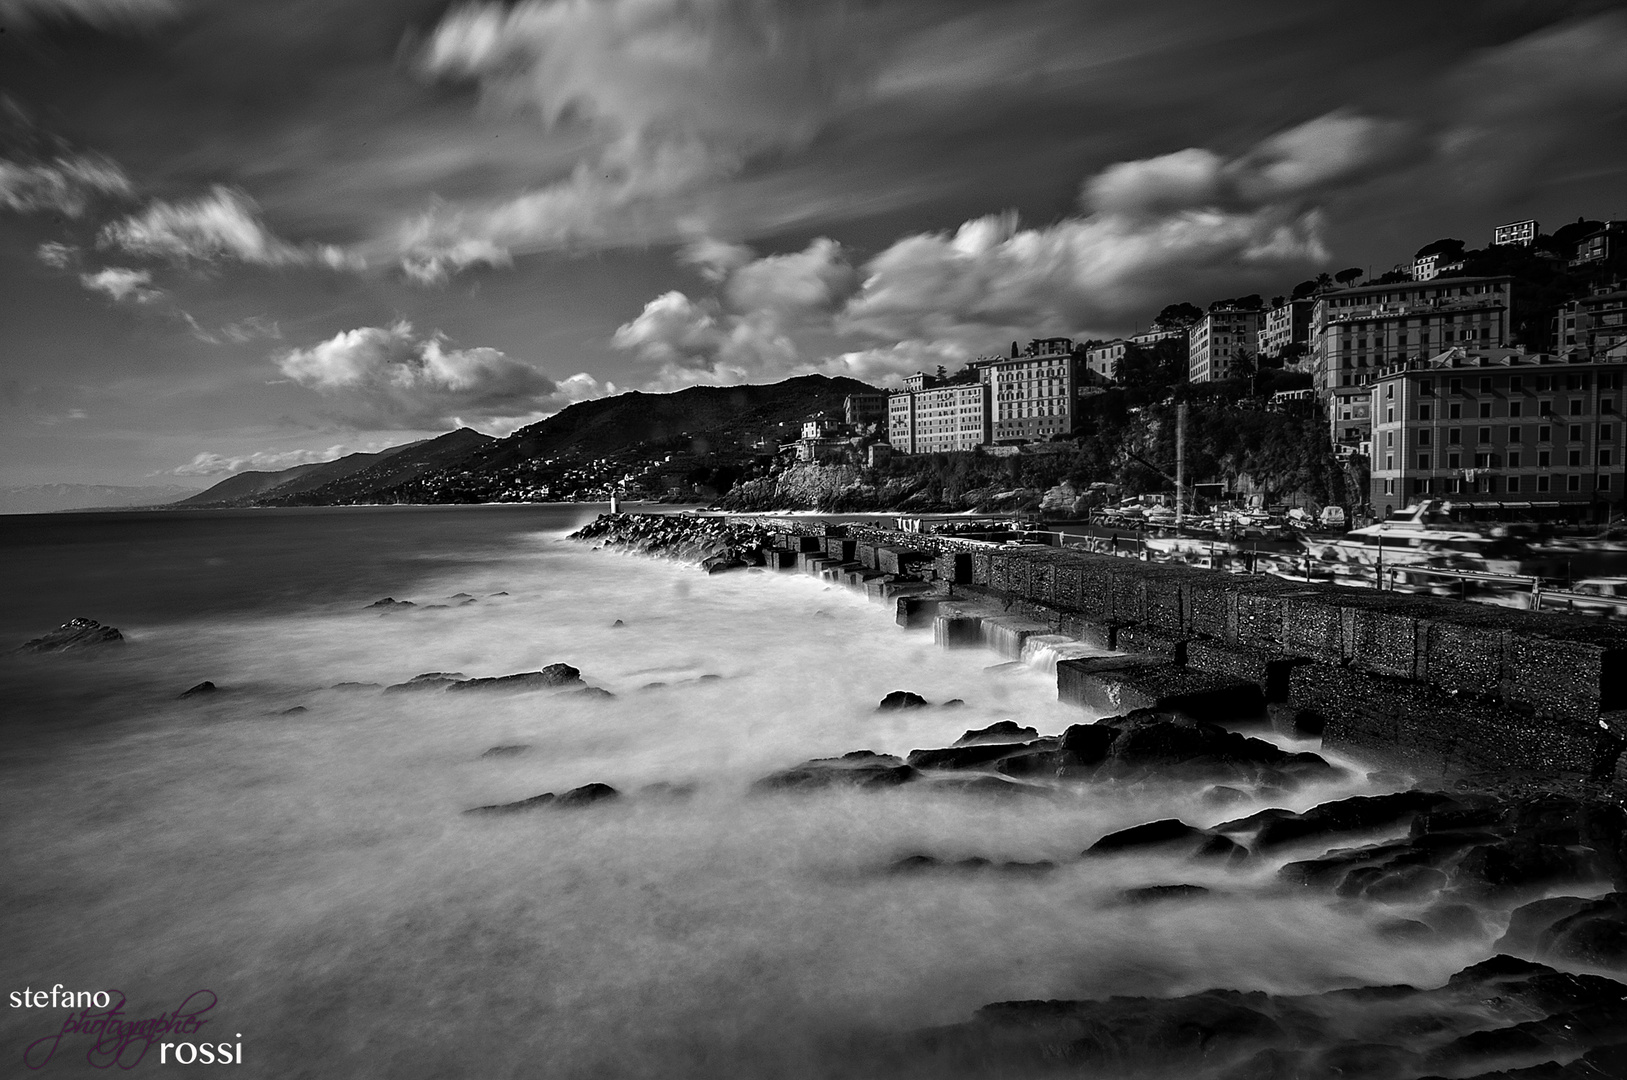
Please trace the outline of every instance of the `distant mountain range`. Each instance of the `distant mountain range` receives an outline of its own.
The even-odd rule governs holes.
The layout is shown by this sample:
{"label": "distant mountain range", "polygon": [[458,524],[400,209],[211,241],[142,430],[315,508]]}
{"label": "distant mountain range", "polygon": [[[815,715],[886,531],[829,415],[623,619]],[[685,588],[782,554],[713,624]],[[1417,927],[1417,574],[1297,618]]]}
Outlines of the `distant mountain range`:
{"label": "distant mountain range", "polygon": [[567,472],[584,492],[616,470],[598,463],[623,460],[664,461],[670,457],[699,462],[750,455],[799,436],[801,422],[820,412],[840,417],[847,394],[876,392],[874,388],[853,379],[807,375],[768,385],[698,386],[667,394],[633,392],[574,404],[553,416],[499,439],[465,428],[429,440],[281,471],[239,473],[176,505],[187,506],[266,506],[333,505],[384,502],[467,502],[522,497],[546,476],[550,498],[570,498],[575,490],[559,480]]}
{"label": "distant mountain range", "polygon": [[319,505],[371,501],[368,496],[461,460],[494,439],[466,427],[443,435],[371,453],[351,454],[329,462],[302,465],[275,472],[244,472],[229,477],[212,487],[177,504],[184,506],[236,506]]}
{"label": "distant mountain range", "polygon": [[26,514],[109,508],[124,508],[170,504],[193,493],[195,488],[175,485],[143,486],[126,486],[67,484],[47,484],[0,488],[0,514]]}

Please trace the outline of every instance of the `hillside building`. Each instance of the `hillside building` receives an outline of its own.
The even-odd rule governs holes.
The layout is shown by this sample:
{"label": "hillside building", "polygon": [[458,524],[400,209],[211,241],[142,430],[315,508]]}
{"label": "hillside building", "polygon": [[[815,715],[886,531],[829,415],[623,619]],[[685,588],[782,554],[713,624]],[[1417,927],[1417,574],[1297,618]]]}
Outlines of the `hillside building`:
{"label": "hillside building", "polygon": [[1606,267],[1618,269],[1627,269],[1627,222],[1613,221],[1606,223],[1601,229],[1581,239],[1577,244],[1569,264],[1574,267]]}
{"label": "hillside building", "polygon": [[1088,349],[1086,355],[1086,369],[1109,382],[1117,379],[1118,365],[1126,353],[1129,343],[1123,339],[1116,339],[1099,346]]}
{"label": "hillside building", "polygon": [[1414,259],[1410,269],[1411,280],[1422,282],[1432,280],[1447,272],[1462,269],[1465,264],[1461,261],[1445,261],[1445,256],[1439,253],[1435,253]]}
{"label": "hillside building", "polygon": [[1368,439],[1368,386],[1378,370],[1436,355],[1446,348],[1496,349],[1508,346],[1511,279],[1507,277],[1484,278],[1444,277],[1433,281],[1363,286],[1325,293],[1316,298],[1310,325],[1310,365],[1314,385],[1328,412],[1333,444],[1344,452],[1356,450]]}
{"label": "hillside building", "polygon": [[1526,219],[1497,226],[1494,231],[1493,246],[1515,244],[1529,246],[1534,245],[1539,233],[1538,221],[1531,219]]}
{"label": "hillside building", "polygon": [[1267,310],[1256,338],[1257,352],[1263,358],[1278,358],[1292,345],[1308,345],[1314,300],[1307,298],[1300,298]]}
{"label": "hillside building", "polygon": [[1556,343],[1557,351],[1568,358],[1602,359],[1619,353],[1627,357],[1627,291],[1617,287],[1601,289],[1586,297],[1568,302],[1555,313],[1550,340]]}
{"label": "hillside building", "polygon": [[844,420],[850,426],[856,429],[862,429],[872,424],[885,425],[887,418],[887,405],[888,395],[884,393],[848,394],[844,400]]}
{"label": "hillside building", "polygon": [[1086,356],[1075,352],[1072,340],[1067,338],[1034,339],[1015,357],[995,356],[978,359],[971,365],[981,383],[989,388],[992,443],[1033,442],[1071,433],[1076,417],[1079,386],[1086,367]]}
{"label": "hillside building", "polygon": [[1622,499],[1625,427],[1621,412],[1627,360],[1569,362],[1554,355],[1533,355],[1510,349],[1474,350],[1456,346],[1427,359],[1414,359],[1379,370],[1369,387],[1373,421],[1370,503],[1381,518],[1426,497],[1449,497],[1452,501],[1500,506],[1523,513],[1536,510],[1571,519],[1589,516],[1589,508]]}
{"label": "hillside building", "polygon": [[1156,329],[1141,334],[1133,335],[1129,340],[1131,344],[1141,347],[1149,347],[1164,341],[1178,340],[1185,343],[1188,338],[1188,330],[1180,328],[1174,329]]}
{"label": "hillside building", "polygon": [[958,381],[942,383],[923,372],[905,379],[906,388],[888,396],[888,440],[894,452],[912,454],[973,450],[991,440],[990,388],[982,382]]}
{"label": "hillside building", "polygon": [[1223,308],[1211,311],[1191,327],[1189,334],[1189,380],[1193,382],[1219,381],[1230,377],[1233,365],[1241,352],[1257,350],[1262,312],[1233,308]]}

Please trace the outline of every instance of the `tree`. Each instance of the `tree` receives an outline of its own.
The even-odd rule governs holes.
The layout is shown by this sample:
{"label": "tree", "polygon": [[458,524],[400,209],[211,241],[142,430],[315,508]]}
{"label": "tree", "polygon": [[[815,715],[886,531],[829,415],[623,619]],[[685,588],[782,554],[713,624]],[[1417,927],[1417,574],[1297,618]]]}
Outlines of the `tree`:
{"label": "tree", "polygon": [[1340,271],[1334,275],[1334,281],[1342,285],[1348,284],[1365,276],[1365,272],[1363,268],[1359,267],[1351,267]]}
{"label": "tree", "polygon": [[1160,330],[1188,329],[1203,317],[1203,311],[1191,303],[1182,302],[1166,305],[1153,321],[1153,326]]}
{"label": "tree", "polygon": [[1318,285],[1317,281],[1313,279],[1309,279],[1299,283],[1291,290],[1291,299],[1297,300],[1311,296],[1316,292]]}
{"label": "tree", "polygon": [[1318,291],[1330,289],[1334,281],[1328,273],[1324,272],[1317,275],[1315,280]]}
{"label": "tree", "polygon": [[1444,261],[1455,261],[1463,257],[1466,245],[1463,241],[1453,238],[1442,238],[1425,245],[1415,253],[1415,258],[1423,258],[1430,255],[1440,255]]}
{"label": "tree", "polygon": [[1259,311],[1264,305],[1264,301],[1259,294],[1251,294],[1238,298],[1233,302],[1236,307],[1243,310]]}
{"label": "tree", "polygon": [[1271,298],[1270,305],[1271,308],[1281,308],[1286,302],[1286,298],[1281,295],[1276,295]]}

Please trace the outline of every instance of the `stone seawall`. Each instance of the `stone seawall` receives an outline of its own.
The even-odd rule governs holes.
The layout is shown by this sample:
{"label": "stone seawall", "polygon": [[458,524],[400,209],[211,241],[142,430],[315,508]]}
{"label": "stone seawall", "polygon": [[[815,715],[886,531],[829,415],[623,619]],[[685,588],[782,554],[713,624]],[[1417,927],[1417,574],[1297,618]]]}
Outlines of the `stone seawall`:
{"label": "stone seawall", "polygon": [[[982,640],[976,608],[995,610],[1007,625],[994,629],[1002,652],[1022,649],[1023,638],[1045,633],[1133,654],[1139,663],[1106,668],[1085,658],[1058,660],[1059,694],[1086,706],[1112,700],[1193,707],[1193,686],[1207,686],[1214,700],[1247,700],[1249,683],[1279,722],[1322,733],[1324,745],[1424,774],[1464,774],[1517,770],[1610,779],[1616,772],[1627,732],[1627,628],[1586,618],[1488,607],[1456,601],[1150,563],[1067,548],[1002,548],[976,541],[897,531],[875,526],[765,516],[729,519],[735,538],[766,555],[767,566],[799,567],[888,602],[931,595],[978,602],[970,607],[933,606],[940,641],[951,644]],[[927,625],[921,607],[899,618]]]}

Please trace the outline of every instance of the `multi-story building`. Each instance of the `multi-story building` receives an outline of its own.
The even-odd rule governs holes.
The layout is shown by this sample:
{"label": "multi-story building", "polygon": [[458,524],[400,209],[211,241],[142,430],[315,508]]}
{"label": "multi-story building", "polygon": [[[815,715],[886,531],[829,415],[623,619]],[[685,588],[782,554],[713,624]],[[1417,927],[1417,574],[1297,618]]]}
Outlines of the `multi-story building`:
{"label": "multi-story building", "polygon": [[1429,357],[1455,345],[1485,350],[1508,346],[1511,278],[1447,277],[1431,281],[1362,286],[1325,293],[1316,298],[1310,325],[1311,368],[1313,384],[1328,410],[1332,439],[1337,448],[1355,449],[1368,438],[1367,385],[1378,370],[1411,360]]}
{"label": "multi-story building", "polygon": [[1235,308],[1222,308],[1210,311],[1189,330],[1189,380],[1193,382],[1219,381],[1230,377],[1232,366],[1241,352],[1257,350],[1262,312]]}
{"label": "multi-story building", "polygon": [[959,381],[942,383],[923,372],[905,379],[906,389],[888,396],[889,442],[895,452],[911,454],[972,450],[990,441],[990,388],[982,382]]}
{"label": "multi-story building", "polygon": [[1156,329],[1141,334],[1133,335],[1129,340],[1131,344],[1142,347],[1148,347],[1164,341],[1175,340],[1186,342],[1188,338],[1188,330],[1177,328],[1175,329]]}
{"label": "multi-story building", "polygon": [[1300,298],[1267,310],[1264,315],[1263,324],[1257,334],[1257,352],[1262,357],[1278,357],[1293,344],[1308,345],[1311,319],[1315,301],[1309,298]]}
{"label": "multi-story building", "polygon": [[1627,292],[1618,287],[1601,289],[1586,297],[1568,302],[1556,312],[1552,325],[1551,338],[1559,352],[1567,357],[1602,358],[1627,342]]}
{"label": "multi-story building", "polygon": [[1088,370],[1110,381],[1117,378],[1118,365],[1126,353],[1129,343],[1123,339],[1116,339],[1101,345],[1088,349],[1086,355],[1086,365]]}
{"label": "multi-story building", "polygon": [[887,405],[888,395],[884,393],[846,395],[844,402],[844,421],[857,430],[872,424],[885,424],[887,417]]}
{"label": "multi-story building", "polygon": [[1413,281],[1431,281],[1445,272],[1462,269],[1465,264],[1461,261],[1443,261],[1446,257],[1439,252],[1414,259],[1410,271]]}
{"label": "multi-story building", "polygon": [[1577,267],[1603,266],[1621,268],[1627,265],[1627,222],[1609,221],[1599,230],[1581,239],[1577,244],[1569,265]]}
{"label": "multi-story building", "polygon": [[1087,360],[1075,352],[1071,338],[1053,338],[1032,340],[1017,357],[994,356],[977,359],[972,365],[982,383],[989,386],[993,443],[1038,441],[1071,433],[1076,416],[1079,385]]}
{"label": "multi-story building", "polygon": [[1492,246],[1512,244],[1533,245],[1539,233],[1538,222],[1532,218],[1496,226]]}
{"label": "multi-story building", "polygon": [[1589,507],[1622,499],[1625,426],[1621,411],[1627,361],[1577,361],[1509,349],[1475,350],[1456,346],[1426,360],[1414,359],[1378,371],[1369,388],[1373,421],[1370,502],[1380,517],[1425,497],[1443,496],[1457,502],[1501,504],[1522,512],[1538,508],[1569,517],[1586,516]]}

